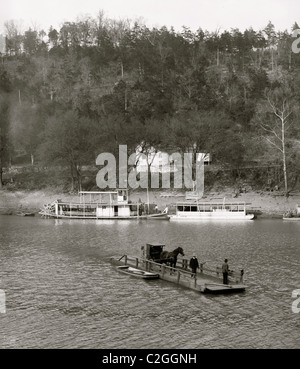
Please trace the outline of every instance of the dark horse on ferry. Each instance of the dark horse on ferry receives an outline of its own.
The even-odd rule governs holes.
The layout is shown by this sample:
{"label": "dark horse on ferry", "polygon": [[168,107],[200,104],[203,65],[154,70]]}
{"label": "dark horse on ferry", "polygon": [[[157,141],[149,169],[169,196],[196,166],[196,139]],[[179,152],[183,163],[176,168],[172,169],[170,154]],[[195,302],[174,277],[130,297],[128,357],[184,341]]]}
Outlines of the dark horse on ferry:
{"label": "dark horse on ferry", "polygon": [[184,255],[183,248],[179,247],[174,250],[170,252],[166,251],[163,251],[160,255],[160,262],[163,263],[169,263],[170,267],[172,268],[176,268],[177,258],[180,253],[183,257]]}

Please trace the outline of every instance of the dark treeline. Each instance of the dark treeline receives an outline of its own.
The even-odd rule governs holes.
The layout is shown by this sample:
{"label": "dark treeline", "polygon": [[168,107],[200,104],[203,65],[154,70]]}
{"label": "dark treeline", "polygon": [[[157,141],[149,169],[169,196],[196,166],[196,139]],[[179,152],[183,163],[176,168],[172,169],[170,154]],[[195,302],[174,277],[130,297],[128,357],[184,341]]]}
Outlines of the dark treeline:
{"label": "dark treeline", "polygon": [[30,29],[22,33],[14,21],[5,22],[5,53],[1,54],[0,77],[0,186],[2,186],[2,168],[14,165],[21,154],[26,156],[31,164],[69,165],[73,186],[80,186],[82,165],[95,165],[96,156],[104,151],[118,155],[119,144],[127,144],[129,156],[139,144],[145,154],[152,147],[173,152],[209,152],[215,164],[232,171],[233,175],[241,176],[239,169],[253,162],[263,165],[280,165],[282,176],[281,183],[274,183],[282,188],[286,194],[296,186],[299,172],[299,142],[300,55],[292,51],[292,44],[295,40],[291,32],[300,27],[295,23],[289,31],[277,32],[270,21],[263,30],[246,29],[243,33],[238,29],[220,32],[193,31],[183,26],[181,33],[165,27],[151,29],[137,22],[107,19],[101,11],[95,18],[90,17],[73,22],[65,22],[59,30],[52,28],[47,32]]}

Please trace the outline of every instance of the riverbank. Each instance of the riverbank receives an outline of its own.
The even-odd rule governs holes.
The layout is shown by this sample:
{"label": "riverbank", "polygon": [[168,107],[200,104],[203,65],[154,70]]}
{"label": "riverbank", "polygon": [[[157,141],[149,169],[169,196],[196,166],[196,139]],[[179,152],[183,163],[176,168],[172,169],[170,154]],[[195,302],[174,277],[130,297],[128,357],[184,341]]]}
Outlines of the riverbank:
{"label": "riverbank", "polygon": [[[252,211],[260,217],[271,218],[281,218],[284,213],[289,210],[295,210],[297,204],[300,204],[300,193],[293,193],[287,199],[282,193],[268,192],[251,192],[241,193],[237,196],[230,189],[226,191],[204,193],[204,195],[201,201],[206,202],[223,202],[224,198],[226,202],[245,202],[247,205],[247,210]],[[172,192],[173,191],[167,192],[161,191],[160,193],[156,192],[150,194],[150,203],[154,203],[158,205],[158,209],[162,211],[166,206],[170,207],[170,205],[185,201],[185,192],[180,193]],[[138,201],[141,194],[137,192],[129,197],[134,201]]]}
{"label": "riverbank", "polygon": [[[230,191],[223,191],[221,192],[213,192],[205,193],[201,201],[223,201],[224,197],[227,202],[247,202],[247,210],[260,214],[259,217],[281,217],[287,211],[295,208],[297,204],[300,204],[300,193],[294,193],[286,199],[281,193],[267,192],[253,192],[241,193],[237,196]],[[78,202],[78,194],[60,193],[50,189],[48,190],[24,191],[16,191],[0,190],[0,214],[5,215],[15,214],[19,212],[33,212],[37,213],[42,208],[44,204],[50,203],[58,199],[71,202]],[[149,202],[152,204],[157,204],[159,210],[163,211],[166,206],[171,207],[178,202],[185,201],[185,192],[175,191],[171,190],[167,191],[149,191]],[[130,200],[133,202],[142,202],[147,203],[147,195],[146,191],[136,190],[130,192]]]}

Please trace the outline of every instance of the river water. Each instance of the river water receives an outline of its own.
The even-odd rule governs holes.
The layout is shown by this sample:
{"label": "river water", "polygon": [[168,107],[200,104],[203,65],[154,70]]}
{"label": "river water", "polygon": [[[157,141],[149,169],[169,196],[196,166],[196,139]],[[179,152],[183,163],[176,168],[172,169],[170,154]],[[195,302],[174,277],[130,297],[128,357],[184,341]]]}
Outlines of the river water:
{"label": "river water", "polygon": [[[73,348],[118,349],[191,349],[214,348],[300,348],[300,313],[293,312],[291,304],[297,299],[291,295],[293,291],[300,288],[300,222],[285,222],[279,219],[259,219],[252,221],[184,223],[160,221],[130,220],[58,220],[35,217],[0,216],[0,288],[6,295],[6,312],[0,313],[0,348]],[[244,282],[248,287],[244,293],[228,295],[204,295],[161,280],[141,280],[119,273],[109,262],[110,256],[140,255],[140,248],[147,242],[161,242],[166,244],[165,249],[170,251],[179,246],[183,247],[187,258],[196,252],[199,260],[212,266],[221,265],[224,258],[228,257],[230,269],[245,268]]]}

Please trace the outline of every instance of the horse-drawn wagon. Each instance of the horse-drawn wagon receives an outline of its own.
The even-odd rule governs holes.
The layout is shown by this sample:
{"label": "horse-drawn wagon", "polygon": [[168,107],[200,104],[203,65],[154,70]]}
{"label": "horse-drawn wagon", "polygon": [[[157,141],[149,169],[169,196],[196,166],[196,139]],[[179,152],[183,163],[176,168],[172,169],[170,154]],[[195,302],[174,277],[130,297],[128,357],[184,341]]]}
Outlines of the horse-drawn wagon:
{"label": "horse-drawn wagon", "polygon": [[146,251],[145,258],[149,260],[151,260],[155,262],[160,262],[161,257],[160,256],[162,253],[165,246],[164,244],[158,243],[147,243],[146,246]]}
{"label": "horse-drawn wagon", "polygon": [[168,262],[172,267],[176,267],[177,258],[180,253],[184,257],[184,254],[183,249],[180,247],[177,248],[171,252],[170,252],[163,250],[163,249],[165,245],[161,244],[147,243],[146,246],[146,259],[162,264],[163,263],[167,264]]}

